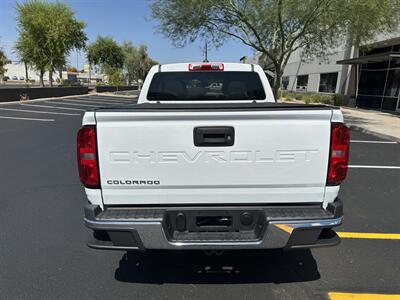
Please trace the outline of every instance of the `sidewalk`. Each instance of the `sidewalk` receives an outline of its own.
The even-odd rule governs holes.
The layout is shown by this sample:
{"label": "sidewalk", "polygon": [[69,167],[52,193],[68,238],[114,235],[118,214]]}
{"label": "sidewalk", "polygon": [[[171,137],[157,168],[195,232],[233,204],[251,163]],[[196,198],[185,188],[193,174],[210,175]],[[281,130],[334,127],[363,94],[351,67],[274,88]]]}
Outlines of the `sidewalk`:
{"label": "sidewalk", "polygon": [[346,123],[349,127],[380,137],[394,141],[400,142],[400,115],[393,114],[376,111],[344,107],[340,107],[342,112]]}

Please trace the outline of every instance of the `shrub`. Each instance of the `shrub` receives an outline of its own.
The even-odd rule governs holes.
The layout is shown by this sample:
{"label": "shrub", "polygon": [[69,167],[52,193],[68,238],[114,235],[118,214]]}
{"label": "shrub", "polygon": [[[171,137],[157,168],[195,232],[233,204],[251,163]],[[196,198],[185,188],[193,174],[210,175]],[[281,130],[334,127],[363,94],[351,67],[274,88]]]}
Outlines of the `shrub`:
{"label": "shrub", "polygon": [[59,86],[69,87],[76,86],[81,86],[81,83],[80,82],[75,80],[71,80],[65,79],[64,81],[63,79],[62,85]]}
{"label": "shrub", "polygon": [[300,100],[302,100],[304,96],[304,94],[300,93],[295,93],[294,95],[295,99]]}
{"label": "shrub", "polygon": [[313,103],[321,103],[325,104],[338,106],[342,105],[343,98],[342,96],[337,94],[333,94],[307,93],[296,92],[282,91],[281,96],[281,97],[286,99],[289,100],[293,100],[295,99],[304,101],[306,104]]}
{"label": "shrub", "polygon": [[281,91],[281,98],[288,98],[289,92],[285,90]]}
{"label": "shrub", "polygon": [[320,98],[320,103],[327,104],[333,104],[333,95],[330,95],[322,94]]}
{"label": "shrub", "polygon": [[321,101],[321,95],[319,94],[312,94],[310,97],[310,102],[313,103],[320,103]]}
{"label": "shrub", "polygon": [[341,106],[343,103],[343,96],[338,94],[334,94],[333,97],[333,104],[336,106]]}

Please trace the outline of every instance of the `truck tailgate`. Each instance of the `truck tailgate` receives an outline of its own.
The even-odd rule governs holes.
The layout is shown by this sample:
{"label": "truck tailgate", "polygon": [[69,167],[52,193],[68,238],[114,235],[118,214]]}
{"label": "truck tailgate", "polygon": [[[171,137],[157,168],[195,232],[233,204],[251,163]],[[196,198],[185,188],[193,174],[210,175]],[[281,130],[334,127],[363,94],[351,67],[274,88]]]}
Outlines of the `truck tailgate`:
{"label": "truck tailgate", "polygon": [[[244,110],[230,109],[209,110],[205,109],[167,110],[138,109],[126,110],[101,110],[96,112],[98,153],[103,201],[105,205],[176,204],[217,204],[288,203],[315,203],[323,201],[326,182],[330,141],[330,121],[332,112],[331,108],[300,109],[281,108],[283,109],[252,109]],[[198,127],[228,127],[234,129],[234,142],[232,146],[196,146],[194,140],[194,130]]]}

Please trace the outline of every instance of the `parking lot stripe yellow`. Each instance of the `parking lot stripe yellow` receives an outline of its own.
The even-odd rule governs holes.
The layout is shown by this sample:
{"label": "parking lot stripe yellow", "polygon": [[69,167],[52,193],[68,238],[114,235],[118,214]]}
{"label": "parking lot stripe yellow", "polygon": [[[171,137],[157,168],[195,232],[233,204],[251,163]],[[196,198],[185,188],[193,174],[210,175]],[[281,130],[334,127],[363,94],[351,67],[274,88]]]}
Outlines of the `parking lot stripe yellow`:
{"label": "parking lot stripe yellow", "polygon": [[275,226],[284,231],[290,234],[292,233],[293,229],[293,228],[285,224],[276,224]]}
{"label": "parking lot stripe yellow", "polygon": [[363,239],[383,239],[400,240],[400,234],[392,233],[370,233],[352,232],[337,232],[338,236],[342,238],[346,238]]}
{"label": "parking lot stripe yellow", "polygon": [[377,294],[357,293],[347,293],[333,292],[329,292],[328,295],[330,300],[400,300],[400,295],[398,294]]}

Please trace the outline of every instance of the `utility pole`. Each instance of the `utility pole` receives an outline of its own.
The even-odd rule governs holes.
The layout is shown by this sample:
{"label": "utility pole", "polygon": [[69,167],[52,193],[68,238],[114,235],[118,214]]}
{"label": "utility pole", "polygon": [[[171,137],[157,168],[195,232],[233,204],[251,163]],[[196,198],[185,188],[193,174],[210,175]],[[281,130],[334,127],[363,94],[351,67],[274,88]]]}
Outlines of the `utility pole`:
{"label": "utility pole", "polygon": [[79,70],[78,63],[78,50],[76,50],[76,66],[77,72]]}
{"label": "utility pole", "polygon": [[203,61],[204,62],[206,63],[209,62],[208,59],[208,45],[207,41],[205,41],[205,45],[204,52],[205,57]]}

